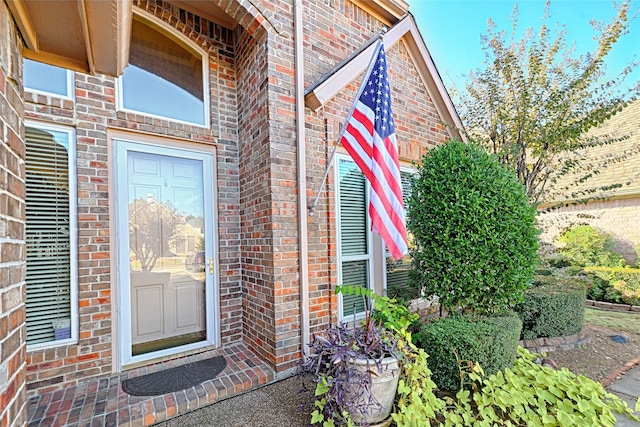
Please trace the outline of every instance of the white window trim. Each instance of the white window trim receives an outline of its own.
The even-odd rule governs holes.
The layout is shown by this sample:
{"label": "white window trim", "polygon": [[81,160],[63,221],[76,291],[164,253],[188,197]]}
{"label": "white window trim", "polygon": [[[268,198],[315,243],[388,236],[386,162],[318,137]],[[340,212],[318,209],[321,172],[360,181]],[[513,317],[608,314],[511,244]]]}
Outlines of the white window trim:
{"label": "white window trim", "polygon": [[[62,95],[57,93],[40,90],[31,88],[25,85],[24,90],[30,93],[37,95],[42,95],[56,98],[58,99],[75,101],[74,80],[74,72],[70,70],[55,66],[58,68],[62,68],[66,73],[67,95]],[[30,60],[34,62],[39,62],[34,60]],[[24,58],[24,60],[28,60],[28,58]]]}
{"label": "white window trim", "polygon": [[39,122],[25,121],[25,127],[30,127],[39,129],[45,131],[49,130],[67,133],[69,136],[69,145],[68,149],[69,159],[69,206],[70,216],[69,220],[70,234],[70,264],[71,275],[70,286],[71,318],[71,337],[67,339],[34,344],[27,344],[27,351],[46,349],[78,343],[79,337],[79,323],[78,300],[79,296],[78,287],[78,219],[77,174],[77,155],[75,129],[68,127]]}
{"label": "white window trim", "polygon": [[[374,253],[379,251],[374,251],[376,243],[372,237],[375,234],[371,232],[371,219],[366,211],[367,231],[367,255],[342,255],[341,232],[340,188],[339,179],[339,164],[340,160],[347,160],[355,163],[349,155],[342,154],[338,154],[335,159],[334,170],[335,194],[337,245],[337,252],[338,256],[337,267],[339,281],[342,286],[342,266],[343,262],[356,261],[367,261],[369,282],[367,284],[368,289],[373,289],[376,278],[374,268],[375,260]],[[343,315],[343,297],[340,293],[338,296],[338,317],[340,322],[347,322],[353,320],[353,314],[346,316]],[[369,182],[365,179],[366,183],[365,192],[365,210],[369,202]],[[355,315],[356,320],[364,318],[364,312],[360,312]],[[378,244],[383,242],[380,238]]]}
{"label": "white window trim", "polygon": [[203,88],[204,120],[204,124],[186,121],[136,110],[126,109],[123,104],[122,81],[122,75],[116,79],[116,105],[117,111],[139,115],[197,127],[211,128],[210,108],[209,61],[208,53],[195,43],[187,38],[167,23],[156,17],[145,13],[134,8],[132,13],[150,27],[160,32],[174,41],[189,51],[195,56],[200,56],[202,60]]}

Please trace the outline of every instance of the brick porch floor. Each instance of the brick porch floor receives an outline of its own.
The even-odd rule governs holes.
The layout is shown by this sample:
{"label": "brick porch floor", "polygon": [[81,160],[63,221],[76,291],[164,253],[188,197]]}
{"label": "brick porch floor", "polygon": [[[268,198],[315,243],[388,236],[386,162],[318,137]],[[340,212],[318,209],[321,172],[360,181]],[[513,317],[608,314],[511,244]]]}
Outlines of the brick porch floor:
{"label": "brick porch floor", "polygon": [[[28,400],[27,426],[145,426],[160,422],[170,418],[273,381],[275,377],[274,371],[260,360],[243,344],[234,344],[232,346],[132,370],[106,378],[98,379],[67,388],[41,394]],[[148,397],[140,397],[128,395],[122,390],[121,383],[126,379],[211,357],[223,355],[227,362],[227,368],[215,378],[192,388],[160,396]]]}

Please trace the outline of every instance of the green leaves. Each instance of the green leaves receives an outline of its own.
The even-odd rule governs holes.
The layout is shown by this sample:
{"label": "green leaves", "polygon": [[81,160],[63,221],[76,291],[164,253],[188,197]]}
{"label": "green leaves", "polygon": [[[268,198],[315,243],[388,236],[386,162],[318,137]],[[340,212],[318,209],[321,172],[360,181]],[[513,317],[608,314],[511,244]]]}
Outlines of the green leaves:
{"label": "green leaves", "polygon": [[585,302],[586,296],[586,281],[577,277],[539,276],[534,277],[533,286],[526,290],[523,301],[515,307],[523,322],[522,339],[535,339],[539,337],[553,337],[564,336],[578,333],[584,325]]}
{"label": "green leaves", "polygon": [[[459,108],[468,140],[476,142],[498,157],[500,162],[515,173],[533,203],[554,200],[553,195],[559,195],[557,180],[570,172],[580,174],[580,169],[560,170],[559,157],[581,158],[581,153],[573,153],[583,147],[587,133],[618,112],[628,100],[640,94],[640,86],[624,85],[631,71],[638,66],[638,60],[634,58],[630,66],[618,71],[618,75],[611,80],[602,82],[608,54],[626,28],[629,21],[630,0],[626,0],[619,5],[618,12],[607,26],[599,27],[594,37],[597,44],[591,52],[574,53],[573,46],[567,44],[565,31],[562,25],[546,23],[551,15],[548,3],[539,30],[517,31],[517,5],[514,9],[513,26],[511,33],[497,30],[492,23],[481,39],[485,56],[484,68],[469,75],[465,94]],[[619,136],[607,135],[599,145],[619,140]],[[596,170],[607,162],[591,161]]]}
{"label": "green leaves", "polygon": [[[402,368],[402,378],[398,387],[397,406],[391,417],[399,427],[430,425],[459,426],[585,426],[589,425],[614,426],[616,422],[612,412],[620,413],[633,420],[638,420],[637,415],[621,400],[608,392],[598,383],[583,376],[576,375],[565,369],[555,370],[539,365],[533,361],[541,355],[532,354],[520,347],[518,351],[519,355],[513,369],[507,369],[482,379],[482,388],[475,390],[461,390],[454,397],[438,398],[434,393],[435,385],[430,380],[431,371],[427,366],[427,355],[408,342],[402,341],[405,356]],[[481,371],[477,364],[473,372],[478,375]],[[636,406],[636,413],[640,408],[640,398]]]}
{"label": "green leaves", "polygon": [[558,251],[574,265],[585,266],[616,267],[626,265],[624,258],[614,250],[616,242],[612,236],[589,225],[578,225],[561,234],[557,240],[564,245]]}
{"label": "green leaves", "polygon": [[522,299],[522,293],[530,281],[536,260],[537,236],[535,225],[535,210],[529,203],[523,187],[512,173],[503,168],[495,157],[488,155],[482,148],[455,141],[451,141],[430,151],[424,157],[407,202],[409,232],[414,237],[416,245],[412,248],[413,268],[410,274],[410,285],[425,291],[426,296],[437,295],[443,308],[447,310],[467,310],[482,313],[492,313],[513,305]]}

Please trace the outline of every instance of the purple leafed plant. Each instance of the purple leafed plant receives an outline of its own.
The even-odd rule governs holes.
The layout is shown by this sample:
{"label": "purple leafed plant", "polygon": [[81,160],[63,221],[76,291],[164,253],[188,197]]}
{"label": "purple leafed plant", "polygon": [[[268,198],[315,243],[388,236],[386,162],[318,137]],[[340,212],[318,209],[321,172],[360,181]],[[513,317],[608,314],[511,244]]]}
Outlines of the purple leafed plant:
{"label": "purple leafed plant", "polygon": [[[323,335],[314,335],[310,347],[309,355],[300,364],[300,373],[313,379],[316,384],[317,409],[313,416],[312,422],[318,422],[322,419],[333,419],[336,424],[344,424],[347,418],[359,413],[363,414],[382,405],[371,394],[372,377],[367,364],[366,373],[356,367],[352,362],[357,359],[365,359],[382,371],[382,360],[386,357],[397,357],[397,339],[391,331],[387,331],[382,325],[376,325],[367,310],[365,320],[361,325],[350,327],[344,323],[330,326]],[[325,400],[324,404],[317,403],[321,398]]]}

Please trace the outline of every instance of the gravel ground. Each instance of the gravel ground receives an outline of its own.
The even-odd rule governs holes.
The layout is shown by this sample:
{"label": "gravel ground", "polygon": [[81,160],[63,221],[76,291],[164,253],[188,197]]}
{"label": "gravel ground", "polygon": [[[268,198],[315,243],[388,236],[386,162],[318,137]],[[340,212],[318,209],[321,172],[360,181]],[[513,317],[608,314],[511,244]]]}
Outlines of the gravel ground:
{"label": "gravel ground", "polygon": [[[591,342],[583,346],[570,350],[550,352],[548,356],[560,367],[566,367],[574,373],[583,375],[597,381],[601,380],[614,371],[634,359],[640,356],[640,334],[625,333],[602,327],[591,325],[585,326]],[[617,343],[610,338],[615,335],[621,335],[627,338],[627,343]]]}
{"label": "gravel ground", "polygon": [[[304,392],[300,378],[293,377],[235,397],[224,400],[156,425],[162,427],[199,427],[203,426],[234,427],[303,427],[309,426],[313,395],[311,391]],[[551,352],[548,356],[560,367],[566,367],[575,373],[584,375],[594,380],[599,381],[631,360],[640,356],[640,335],[625,333],[593,325],[585,325],[591,341],[587,344],[575,349]],[[623,344],[615,342],[610,338],[614,335],[624,335],[627,339],[627,343]]]}
{"label": "gravel ground", "polygon": [[161,427],[194,427],[207,426],[230,427],[303,427],[309,425],[310,421],[311,406],[303,407],[305,403],[311,405],[313,395],[312,391],[302,392],[302,385],[299,377],[293,377],[263,387],[232,398],[221,401],[208,406],[158,424]]}

